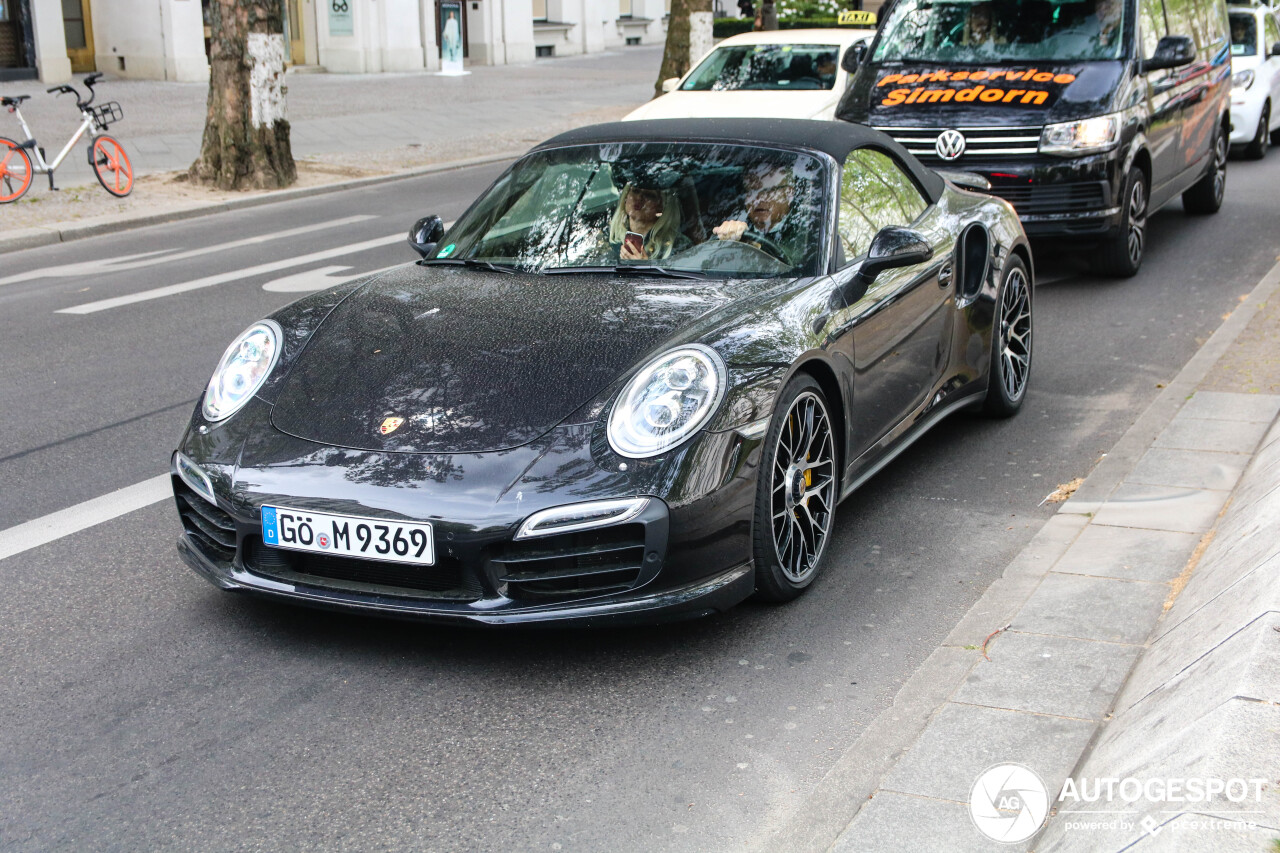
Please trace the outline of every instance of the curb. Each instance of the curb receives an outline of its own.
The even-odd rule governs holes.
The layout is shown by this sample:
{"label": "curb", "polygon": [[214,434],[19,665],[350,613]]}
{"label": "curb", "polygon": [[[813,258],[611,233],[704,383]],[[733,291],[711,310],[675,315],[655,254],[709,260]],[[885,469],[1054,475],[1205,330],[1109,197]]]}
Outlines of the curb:
{"label": "curb", "polygon": [[[1170,423],[1191,394],[1271,296],[1280,290],[1280,266],[1277,262],[1264,277],[1098,463],[1072,498],[1064,503],[957,624],[944,641],[906,681],[888,708],[881,712],[824,777],[798,810],[756,848],[763,850],[830,851],[879,788],[880,783],[911,750],[940,709],[961,688],[980,659],[963,646],[981,646],[992,630],[1009,625],[1109,496],[1119,487],[1154,441]],[[1073,768],[1092,744],[1084,741],[1070,764]]]}
{"label": "curb", "polygon": [[445,172],[511,160],[526,152],[519,150],[429,165],[386,175],[372,176],[310,187],[285,189],[238,199],[195,204],[156,214],[143,213],[132,216],[106,217],[84,222],[65,222],[10,231],[6,236],[0,236],[0,254],[176,221],[367,187]]}

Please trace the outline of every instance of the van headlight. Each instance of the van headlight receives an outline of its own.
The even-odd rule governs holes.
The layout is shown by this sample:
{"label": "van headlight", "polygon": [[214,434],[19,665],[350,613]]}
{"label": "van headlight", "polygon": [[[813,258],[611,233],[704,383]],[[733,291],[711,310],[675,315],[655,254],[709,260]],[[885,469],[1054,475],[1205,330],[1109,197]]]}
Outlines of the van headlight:
{"label": "van headlight", "polygon": [[1047,125],[1042,132],[1039,149],[1041,153],[1068,156],[1072,156],[1108,150],[1116,145],[1119,138],[1120,114],[1116,113],[1077,121]]}
{"label": "van headlight", "polygon": [[1232,82],[1233,88],[1249,89],[1254,81],[1255,77],[1255,72],[1249,68],[1235,73],[1232,78]]}
{"label": "van headlight", "polygon": [[645,364],[628,383],[615,402],[609,418],[607,430],[610,445],[619,455],[630,458],[651,457],[679,444],[703,426],[719,405],[725,391],[727,372],[721,357],[709,347],[693,344],[669,351]]}
{"label": "van headlight", "polygon": [[210,380],[203,398],[202,413],[207,420],[216,422],[229,417],[245,405],[263,384],[278,360],[282,335],[279,325],[269,319],[253,325],[238,336],[225,352]]}

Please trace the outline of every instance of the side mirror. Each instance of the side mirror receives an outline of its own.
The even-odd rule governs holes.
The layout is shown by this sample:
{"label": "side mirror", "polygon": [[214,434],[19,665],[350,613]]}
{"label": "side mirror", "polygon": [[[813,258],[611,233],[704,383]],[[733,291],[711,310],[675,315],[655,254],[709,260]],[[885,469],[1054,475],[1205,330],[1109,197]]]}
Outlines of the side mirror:
{"label": "side mirror", "polygon": [[434,252],[445,231],[443,220],[437,214],[420,218],[410,230],[408,237],[408,244],[424,258]]}
{"label": "side mirror", "polygon": [[1195,58],[1195,47],[1193,41],[1188,36],[1177,36],[1171,35],[1162,37],[1157,44],[1156,50],[1152,58],[1145,60],[1142,65],[1143,71],[1159,70],[1180,67],[1191,63]]}
{"label": "side mirror", "polygon": [[664,94],[675,91],[680,81],[681,80],[677,77],[664,79],[662,83],[662,90]]}
{"label": "side mirror", "polygon": [[868,253],[859,270],[846,287],[845,296],[847,304],[852,304],[862,297],[879,274],[888,269],[910,266],[926,262],[933,257],[933,249],[921,234],[911,229],[899,226],[886,226],[877,233],[871,243]]}
{"label": "side mirror", "polygon": [[1276,42],[1276,43],[1272,45],[1270,52],[1270,56],[1280,56],[1280,42]]}
{"label": "side mirror", "polygon": [[864,40],[855,43],[846,50],[841,59],[841,67],[850,74],[854,74],[864,59],[868,49],[867,42]]}

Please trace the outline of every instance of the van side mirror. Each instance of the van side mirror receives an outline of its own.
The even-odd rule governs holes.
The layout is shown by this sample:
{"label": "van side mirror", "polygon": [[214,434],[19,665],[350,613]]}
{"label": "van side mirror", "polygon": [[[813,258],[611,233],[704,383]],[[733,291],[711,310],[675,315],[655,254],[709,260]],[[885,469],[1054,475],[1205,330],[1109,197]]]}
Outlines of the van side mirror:
{"label": "van side mirror", "polygon": [[1160,70],[1180,67],[1191,63],[1195,58],[1195,47],[1192,39],[1186,36],[1179,36],[1169,35],[1161,38],[1152,57],[1142,62],[1142,71]]}
{"label": "van side mirror", "polygon": [[445,231],[443,220],[437,214],[420,218],[410,230],[408,237],[408,244],[425,259],[435,250]]}
{"label": "van side mirror", "polygon": [[1272,45],[1270,52],[1270,56],[1280,56],[1280,42],[1276,42],[1276,43]]}
{"label": "van side mirror", "polygon": [[851,74],[855,73],[864,59],[868,49],[867,42],[863,40],[853,44],[846,50],[841,59],[841,67],[847,72]]}
{"label": "van side mirror", "polygon": [[661,87],[664,94],[675,91],[680,81],[679,77],[670,78],[664,79]]}
{"label": "van side mirror", "polygon": [[845,289],[846,304],[852,304],[862,297],[879,274],[888,269],[910,266],[926,262],[933,257],[933,248],[919,232],[900,226],[886,226],[875,235],[857,275],[853,277]]}

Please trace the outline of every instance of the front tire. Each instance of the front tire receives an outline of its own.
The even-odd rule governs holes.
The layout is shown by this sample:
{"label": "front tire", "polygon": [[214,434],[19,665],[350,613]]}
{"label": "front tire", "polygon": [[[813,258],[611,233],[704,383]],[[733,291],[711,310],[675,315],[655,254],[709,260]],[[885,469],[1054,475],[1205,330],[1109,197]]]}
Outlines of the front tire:
{"label": "front tire", "polygon": [[133,173],[130,160],[120,143],[109,135],[99,135],[92,140],[89,149],[89,162],[103,188],[116,197],[125,197],[131,192],[133,184]]}
{"label": "front tire", "polygon": [[1255,136],[1247,145],[1243,152],[1246,158],[1255,160],[1264,158],[1271,142],[1270,121],[1270,101],[1264,105]]}
{"label": "front tire", "polygon": [[1020,258],[1013,256],[1007,262],[1002,281],[993,331],[992,352],[988,391],[984,403],[985,413],[997,417],[1009,417],[1016,413],[1024,402],[1029,381],[1032,357],[1032,304],[1031,281],[1025,265]]}
{"label": "front tire", "polygon": [[1121,278],[1133,277],[1139,271],[1145,253],[1148,206],[1147,177],[1137,166],[1130,169],[1125,185],[1123,215],[1120,230],[1099,245],[1095,263],[1095,270],[1104,275]]}
{"label": "front tire", "polygon": [[1186,211],[1191,214],[1204,215],[1216,213],[1221,207],[1225,192],[1228,146],[1227,134],[1220,124],[1216,129],[1211,153],[1212,161],[1209,172],[1190,189],[1182,194],[1182,200]]}
{"label": "front tire", "polygon": [[765,438],[758,477],[753,540],[756,597],[762,600],[781,603],[795,598],[810,586],[819,571],[833,522],[836,502],[837,469],[836,437],[826,399],[818,383],[808,374],[797,374],[784,387]]}

